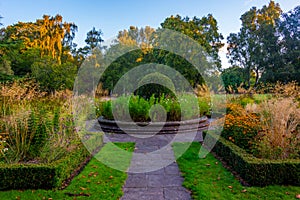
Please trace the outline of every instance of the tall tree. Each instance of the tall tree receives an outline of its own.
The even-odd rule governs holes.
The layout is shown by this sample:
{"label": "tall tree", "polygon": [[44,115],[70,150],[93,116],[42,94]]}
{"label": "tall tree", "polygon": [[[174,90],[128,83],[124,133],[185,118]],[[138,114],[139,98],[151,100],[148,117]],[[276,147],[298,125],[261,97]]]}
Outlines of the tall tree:
{"label": "tall tree", "polygon": [[[114,45],[109,48],[107,55],[112,55],[120,53],[121,49],[125,48],[129,48],[129,51],[129,52],[116,59],[115,61],[111,63],[109,67],[102,76],[101,81],[103,84],[103,88],[107,89],[112,90],[119,79],[128,71],[132,68],[141,64],[148,62],[148,59],[146,59],[150,50],[152,33],[156,30],[150,27],[140,28],[132,26],[127,30],[120,30]],[[133,47],[139,47],[139,50],[131,51],[130,50]]]}
{"label": "tall tree", "polygon": [[244,68],[247,82],[247,87],[251,87],[250,78],[253,71],[256,75],[254,86],[258,84],[260,76],[266,69],[266,67],[273,65],[272,68],[281,64],[274,62],[273,58],[278,58],[280,51],[278,43],[278,36],[275,34],[276,30],[276,25],[282,12],[278,3],[276,5],[274,1],[270,1],[269,5],[265,6],[261,9],[257,9],[255,6],[241,16],[242,26],[239,33],[231,33],[227,39],[228,46],[227,51],[228,49],[227,55],[230,59],[230,62],[234,65]]}
{"label": "tall tree", "polygon": [[221,69],[221,61],[218,54],[220,48],[224,46],[224,45],[221,41],[223,38],[222,34],[218,32],[218,27],[217,20],[210,14],[201,18],[201,19],[196,17],[196,16],[191,19],[188,17],[182,17],[178,14],[176,17],[172,16],[168,18],[161,24],[162,28],[166,28],[180,32],[192,38],[198,42],[211,57],[217,67]]}
{"label": "tall tree", "polygon": [[0,65],[7,67],[10,66],[16,76],[22,76],[31,73],[31,65],[37,60],[45,56],[49,56],[59,63],[65,63],[73,60],[72,56],[70,53],[74,44],[73,41],[77,27],[74,23],[63,22],[62,16],[58,15],[54,17],[44,15],[42,19],[38,19],[34,22],[19,22],[16,24],[8,26],[5,28],[1,29],[0,60]]}
{"label": "tall tree", "polygon": [[44,14],[43,19],[39,19],[34,22],[29,22],[25,23],[23,22],[19,22],[14,25],[8,26],[5,31],[5,38],[10,39],[14,41],[20,40],[23,42],[25,50],[32,48],[40,48],[40,57],[46,56],[50,56],[58,61],[58,63],[61,63],[61,58],[63,54],[63,47],[71,45],[78,27],[73,23],[62,22],[64,21],[61,15],[57,15],[53,17]]}
{"label": "tall tree", "polygon": [[[281,78],[281,82],[282,81],[290,81],[295,80],[300,83],[300,28],[300,6],[296,6],[293,10],[283,14],[279,23],[279,34],[282,39],[281,40],[282,50],[281,48],[283,62],[285,67],[281,69],[277,76]],[[286,73],[288,70],[289,74]]]}
{"label": "tall tree", "polygon": [[[198,84],[202,84],[204,80],[197,69],[187,60],[173,52],[161,49],[165,45],[169,46],[174,44],[174,48],[187,52],[187,56],[196,55],[198,60],[202,65],[201,67],[207,67],[203,64],[206,62],[201,62],[203,58],[200,55],[198,49],[191,49],[190,46],[186,46],[185,44],[181,45],[181,41],[172,42],[167,44],[165,42],[171,38],[175,40],[182,39],[184,38],[178,36],[175,31],[167,34],[161,29],[156,30],[150,27],[140,28],[132,26],[127,30],[124,30],[119,32],[118,38],[114,45],[109,48],[107,55],[113,55],[115,50],[120,52],[120,48],[128,48],[128,52],[114,61],[104,73],[101,80],[105,89],[111,90],[120,78],[123,75],[132,68],[139,65],[151,63],[163,64],[169,66],[179,72],[173,76],[176,78],[181,76],[180,75],[184,76],[194,88]],[[175,88],[185,89],[188,86],[178,83]],[[148,69],[150,74],[156,68],[149,67]],[[133,51],[132,49],[138,49]]]}
{"label": "tall tree", "polygon": [[243,69],[237,66],[232,66],[234,67],[230,67],[223,70],[221,76],[222,76],[223,84],[224,82],[225,90],[228,92],[233,92],[237,93],[238,92],[237,89],[238,87],[245,83],[244,74]]}
{"label": "tall tree", "polygon": [[77,71],[77,67],[73,64],[69,62],[64,63],[62,64],[58,64],[56,60],[55,60],[50,57],[46,56],[44,57],[39,59],[35,62],[33,63],[32,68],[32,74],[35,79],[39,82],[41,86],[45,91],[53,93],[57,90],[66,89],[72,89]]}
{"label": "tall tree", "polygon": [[[77,44],[73,46],[75,47],[72,52],[74,60],[74,64],[79,67],[81,66],[81,65],[88,56],[91,55],[92,51],[97,49],[94,49],[99,46],[104,41],[102,38],[103,33],[102,33],[101,29],[97,30],[96,30],[94,26],[88,33],[87,31],[87,36],[85,40],[86,44],[86,46],[76,49]],[[94,54],[95,56],[95,53]]]}
{"label": "tall tree", "polygon": [[95,29],[95,27],[92,27],[94,28],[87,33],[87,37],[85,41],[87,44],[90,50],[91,50],[98,46],[96,45],[102,44],[100,43],[104,41],[101,36],[103,35],[102,31],[100,29],[98,30]]}

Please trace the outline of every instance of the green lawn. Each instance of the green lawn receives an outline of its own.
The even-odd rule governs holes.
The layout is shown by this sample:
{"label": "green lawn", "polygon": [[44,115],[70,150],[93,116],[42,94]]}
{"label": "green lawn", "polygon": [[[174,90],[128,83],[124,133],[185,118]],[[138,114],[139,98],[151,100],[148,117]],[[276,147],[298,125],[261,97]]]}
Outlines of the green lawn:
{"label": "green lawn", "polygon": [[[16,190],[6,191],[0,191],[0,200],[11,200],[20,199],[22,200],[45,199],[47,200],[52,198],[53,200],[58,199],[106,199],[104,200],[113,199],[118,199],[123,195],[122,187],[128,175],[124,172],[113,169],[103,164],[93,157],[91,160],[81,173],[73,179],[71,183],[66,189],[62,190],[30,190],[20,191]],[[118,148],[115,148],[111,143],[107,143],[96,156],[99,158],[111,157],[114,149],[118,152]],[[134,143],[113,143],[121,148],[129,152],[133,152],[134,148]],[[130,164],[131,157],[127,156],[126,158],[122,157],[122,168],[127,169]],[[132,156],[132,153],[128,154]]]}
{"label": "green lawn", "polygon": [[[251,199],[255,200],[260,199],[270,200],[285,199],[296,199],[296,195],[300,193],[300,187],[290,186],[269,186],[261,188],[259,187],[243,187],[237,179],[226,169],[222,165],[212,154],[208,154],[205,158],[199,158],[198,155],[201,145],[198,143],[192,143],[189,149],[177,161],[180,169],[185,179],[183,185],[185,187],[192,191],[192,195],[193,199],[210,200],[216,199],[227,200],[236,200]],[[173,147],[175,154],[180,151],[179,149],[184,147],[187,144],[179,143],[174,143]]]}

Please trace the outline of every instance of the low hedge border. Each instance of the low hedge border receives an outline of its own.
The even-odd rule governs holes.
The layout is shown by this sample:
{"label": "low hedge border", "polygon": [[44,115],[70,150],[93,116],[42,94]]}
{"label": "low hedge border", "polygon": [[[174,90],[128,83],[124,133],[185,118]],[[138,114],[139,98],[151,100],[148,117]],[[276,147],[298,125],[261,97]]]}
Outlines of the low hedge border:
{"label": "low hedge border", "polygon": [[79,147],[74,150],[67,155],[63,158],[48,164],[0,164],[0,190],[21,189],[47,189],[60,188],[63,182],[70,177],[73,172],[81,163],[85,161],[87,157],[91,155],[84,145],[79,145]]}
{"label": "low hedge border", "polygon": [[[253,186],[280,185],[291,185],[300,186],[300,159],[274,160],[264,159],[260,159],[255,157],[239,147],[233,143],[227,140],[220,136],[215,145],[212,151],[222,158],[231,168],[231,169],[239,174],[241,178],[249,184]],[[217,135],[212,131],[202,133],[205,138],[203,139],[209,142],[214,142]]]}

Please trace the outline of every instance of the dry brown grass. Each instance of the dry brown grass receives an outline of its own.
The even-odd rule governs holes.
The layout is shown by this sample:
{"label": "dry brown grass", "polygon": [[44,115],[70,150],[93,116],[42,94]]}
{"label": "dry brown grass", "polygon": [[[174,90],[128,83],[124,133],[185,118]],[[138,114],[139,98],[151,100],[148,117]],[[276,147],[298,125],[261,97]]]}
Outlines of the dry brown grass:
{"label": "dry brown grass", "polygon": [[275,86],[272,88],[271,92],[277,97],[289,97],[300,100],[300,88],[297,82],[291,82],[287,84],[283,84],[279,82],[277,82]]}
{"label": "dry brown grass", "polygon": [[8,98],[10,100],[31,100],[39,97],[43,97],[47,94],[45,92],[41,92],[39,89],[38,85],[33,81],[15,81],[15,82],[7,84],[1,84],[0,87],[0,96]]}
{"label": "dry brown grass", "polygon": [[260,125],[262,129],[257,136],[255,142],[255,148],[254,152],[257,156],[266,158],[275,159],[298,158],[300,157],[300,108],[299,103],[300,87],[294,82],[287,84],[278,83],[274,86],[270,88],[273,98],[262,101],[259,105],[253,104],[247,105],[245,109],[249,112],[257,113],[260,117]]}
{"label": "dry brown grass", "polygon": [[261,118],[260,121],[262,129],[258,135],[256,139],[257,147],[259,150],[258,156],[263,157],[273,159],[283,159],[297,157],[300,150],[300,131],[299,127],[300,121],[300,109],[297,102],[294,101],[293,98],[283,98],[281,99],[272,99],[264,102],[259,105],[256,112],[259,113]]}
{"label": "dry brown grass", "polygon": [[10,159],[5,156],[7,162],[17,162],[22,159],[26,157],[26,156],[29,151],[30,146],[34,133],[30,131],[29,125],[30,115],[30,111],[26,109],[20,109],[17,113],[15,112],[8,116],[3,117],[4,125],[5,132],[9,134],[9,136],[7,139],[7,148],[9,149],[10,157],[9,155]]}
{"label": "dry brown grass", "polygon": [[[9,136],[6,140],[6,147],[9,150],[2,154],[8,163],[26,161],[32,158],[32,153],[30,149],[35,143],[32,142],[34,136],[39,129],[38,135],[40,135],[42,130],[43,134],[42,141],[47,143],[42,150],[41,148],[41,156],[34,159],[39,159],[45,162],[50,162],[64,155],[73,149],[78,145],[78,138],[74,126],[72,111],[72,91],[68,90],[58,91],[53,94],[48,94],[40,91],[38,85],[31,81],[17,81],[10,84],[4,84],[0,85],[0,129],[5,134]],[[54,120],[57,122],[55,126]]]}

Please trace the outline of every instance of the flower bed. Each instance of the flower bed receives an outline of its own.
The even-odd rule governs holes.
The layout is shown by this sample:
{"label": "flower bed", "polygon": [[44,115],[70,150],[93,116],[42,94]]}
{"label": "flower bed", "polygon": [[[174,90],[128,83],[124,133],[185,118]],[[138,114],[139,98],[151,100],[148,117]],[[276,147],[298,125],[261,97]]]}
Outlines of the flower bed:
{"label": "flower bed", "polygon": [[[200,129],[208,126],[208,120],[206,116],[200,118],[192,120],[181,121],[167,122],[139,122],[135,123],[131,122],[123,122],[111,120],[104,119],[103,117],[98,118],[98,121],[100,125],[102,130],[105,132],[120,133],[124,133],[124,129],[123,131],[118,125],[119,123],[122,127],[126,127],[125,128],[126,133],[137,134],[157,134],[155,133],[164,134],[184,133],[188,132],[197,131]],[[148,125],[152,126],[150,127],[152,128],[146,128],[144,127]]]}
{"label": "flower bed", "polygon": [[[96,114],[99,118],[101,116],[108,120],[115,120],[115,117],[123,119],[126,113],[127,108],[131,119],[135,122],[140,122],[161,121],[161,119],[165,119],[162,121],[178,121],[196,119],[202,116],[210,115],[210,100],[198,97],[191,94],[183,94],[175,98],[170,98],[163,95],[157,98],[153,96],[149,99],[145,99],[139,96],[120,96],[114,100],[106,101],[98,101],[96,104]],[[166,118],[163,117],[164,113],[160,112],[163,108],[165,111]],[[121,121],[128,121],[128,118]],[[157,105],[161,106],[155,108]]]}
{"label": "flower bed", "polygon": [[[112,101],[98,102],[96,105],[96,111],[102,130],[106,132],[121,133],[128,133],[151,134],[162,133],[166,134],[171,133],[181,133],[195,131],[208,125],[206,115],[210,115],[209,99],[198,98],[191,94],[180,94],[177,98],[171,97],[166,97],[163,95],[159,97],[152,96],[148,99],[145,99],[139,96],[122,96]],[[127,108],[130,116],[129,117],[126,110]]]}

